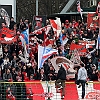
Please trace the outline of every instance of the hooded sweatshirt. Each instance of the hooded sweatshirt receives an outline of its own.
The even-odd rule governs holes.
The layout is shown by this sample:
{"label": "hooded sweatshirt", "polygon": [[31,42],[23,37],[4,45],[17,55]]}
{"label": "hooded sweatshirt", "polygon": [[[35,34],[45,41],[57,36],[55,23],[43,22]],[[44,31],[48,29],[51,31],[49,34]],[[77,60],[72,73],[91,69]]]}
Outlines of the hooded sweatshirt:
{"label": "hooded sweatshirt", "polygon": [[87,72],[85,68],[83,67],[81,67],[78,72],[78,80],[86,80],[87,78]]}

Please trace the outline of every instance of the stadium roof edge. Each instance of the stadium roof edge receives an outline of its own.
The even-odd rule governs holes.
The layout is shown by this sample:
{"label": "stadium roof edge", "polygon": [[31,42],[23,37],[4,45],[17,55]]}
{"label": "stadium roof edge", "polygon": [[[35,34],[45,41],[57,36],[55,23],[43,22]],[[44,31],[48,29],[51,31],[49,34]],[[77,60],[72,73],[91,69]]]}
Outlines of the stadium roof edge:
{"label": "stadium roof edge", "polygon": [[[77,12],[67,12],[65,13],[56,13],[46,16],[49,17],[57,17],[65,15],[79,15],[81,13]],[[96,13],[94,12],[82,12],[84,16],[85,15],[89,13]]]}

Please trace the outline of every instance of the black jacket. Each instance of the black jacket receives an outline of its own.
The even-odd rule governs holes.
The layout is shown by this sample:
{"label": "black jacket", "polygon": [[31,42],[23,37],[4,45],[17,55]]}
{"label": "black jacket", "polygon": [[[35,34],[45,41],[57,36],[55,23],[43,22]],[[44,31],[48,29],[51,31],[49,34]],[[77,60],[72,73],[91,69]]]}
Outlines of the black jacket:
{"label": "black jacket", "polygon": [[66,70],[61,66],[59,70],[57,75],[57,79],[66,80]]}
{"label": "black jacket", "polygon": [[10,21],[9,29],[13,30],[14,29],[14,25],[17,24],[13,21]]}

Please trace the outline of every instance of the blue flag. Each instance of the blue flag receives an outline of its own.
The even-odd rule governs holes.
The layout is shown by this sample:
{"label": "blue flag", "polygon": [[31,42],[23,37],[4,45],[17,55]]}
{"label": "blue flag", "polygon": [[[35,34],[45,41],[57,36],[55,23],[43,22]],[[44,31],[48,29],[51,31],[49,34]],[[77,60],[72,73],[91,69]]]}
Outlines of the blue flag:
{"label": "blue flag", "polygon": [[26,30],[21,33],[25,36],[24,37],[26,44],[29,44],[29,33],[27,28]]}

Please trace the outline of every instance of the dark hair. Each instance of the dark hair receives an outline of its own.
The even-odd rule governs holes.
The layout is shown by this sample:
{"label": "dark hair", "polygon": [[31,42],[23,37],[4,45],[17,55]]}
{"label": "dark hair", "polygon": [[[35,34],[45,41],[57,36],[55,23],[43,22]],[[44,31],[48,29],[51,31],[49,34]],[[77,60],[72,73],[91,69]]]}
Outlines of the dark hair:
{"label": "dark hair", "polygon": [[17,33],[19,31],[20,33],[23,32],[19,29],[17,29]]}
{"label": "dark hair", "polygon": [[6,22],[4,21],[1,22],[4,23],[6,26]]}
{"label": "dark hair", "polygon": [[83,67],[84,67],[84,64],[79,64]]}
{"label": "dark hair", "polygon": [[9,19],[14,19],[14,17],[12,17]]}

